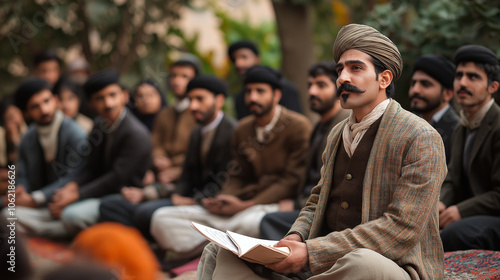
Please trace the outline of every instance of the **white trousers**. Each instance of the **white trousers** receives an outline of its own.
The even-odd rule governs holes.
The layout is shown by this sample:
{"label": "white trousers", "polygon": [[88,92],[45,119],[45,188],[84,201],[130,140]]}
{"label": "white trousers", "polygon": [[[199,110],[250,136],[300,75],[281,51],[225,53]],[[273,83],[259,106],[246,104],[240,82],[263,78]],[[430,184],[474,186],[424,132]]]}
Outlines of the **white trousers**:
{"label": "white trousers", "polygon": [[204,244],[208,243],[207,239],[191,227],[191,222],[196,222],[202,224],[224,231],[228,230],[254,237],[259,237],[259,228],[260,222],[265,214],[279,210],[279,204],[268,204],[264,205],[255,205],[230,217],[223,216],[212,214],[199,205],[162,207],[154,212],[151,223],[151,234],[163,249],[172,250],[178,253],[185,254],[193,254],[202,252]]}
{"label": "white trousers", "polygon": [[[54,219],[51,215],[48,208],[35,208],[19,206],[16,206],[15,210],[16,226],[17,230],[22,233],[52,238],[59,238],[67,236],[68,234],[61,220]],[[11,218],[14,216],[10,216],[7,208],[2,209],[2,215],[7,218]]]}
{"label": "white trousers", "polygon": [[410,275],[393,261],[370,249],[360,248],[354,250],[338,260],[330,269],[320,274],[312,276],[310,272],[290,277],[274,272],[266,277],[260,276],[245,262],[232,253],[212,243],[206,247],[199,264],[197,274],[197,279],[207,280],[216,279],[224,280],[229,279],[236,280],[243,279],[254,280],[271,279],[275,280],[296,279],[323,280],[364,280],[368,279],[373,280],[411,280]]}
{"label": "white trousers", "polygon": [[75,202],[65,207],[61,215],[61,219],[67,231],[71,235],[76,235],[81,231],[97,223],[98,222],[99,214],[100,198],[89,198],[79,201]]}
{"label": "white trousers", "polygon": [[[64,208],[61,216],[61,220],[52,217],[48,208],[33,208],[20,206],[16,206],[15,213],[17,227],[19,231],[27,234],[31,234],[44,237],[57,238],[76,235],[80,231],[96,223],[99,217],[99,211],[100,199],[92,198],[72,203]],[[11,217],[8,208],[4,208],[1,213],[6,218]]]}

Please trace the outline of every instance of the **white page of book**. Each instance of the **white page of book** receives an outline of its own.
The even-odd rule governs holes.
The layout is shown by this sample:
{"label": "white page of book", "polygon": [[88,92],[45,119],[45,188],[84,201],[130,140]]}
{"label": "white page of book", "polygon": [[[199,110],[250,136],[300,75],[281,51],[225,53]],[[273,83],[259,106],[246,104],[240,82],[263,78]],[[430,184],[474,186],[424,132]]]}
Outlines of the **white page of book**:
{"label": "white page of book", "polygon": [[[278,241],[272,240],[267,240],[255,238],[239,234],[231,231],[227,231],[227,235],[229,235],[234,241],[234,243],[238,244],[241,254],[244,254],[255,246],[259,244],[266,245],[272,247],[277,243],[278,243]],[[277,247],[275,247],[275,249],[280,249]]]}
{"label": "white page of book", "polygon": [[201,233],[207,238],[212,241],[219,244],[221,246],[228,250],[233,251],[233,253],[238,254],[238,249],[233,242],[228,236],[227,234],[219,230],[209,227],[193,222],[192,221],[192,225]]}

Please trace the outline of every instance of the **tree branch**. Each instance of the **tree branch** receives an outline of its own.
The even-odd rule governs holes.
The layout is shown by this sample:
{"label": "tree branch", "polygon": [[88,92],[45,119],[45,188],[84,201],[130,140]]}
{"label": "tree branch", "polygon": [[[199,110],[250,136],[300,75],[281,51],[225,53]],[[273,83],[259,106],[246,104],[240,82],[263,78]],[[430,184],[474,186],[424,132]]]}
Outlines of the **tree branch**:
{"label": "tree branch", "polygon": [[112,65],[116,66],[120,69],[123,62],[123,57],[127,56],[127,46],[128,40],[131,36],[130,31],[132,25],[131,20],[131,16],[129,11],[130,7],[129,1],[126,1],[124,9],[124,13],[122,19],[119,29],[117,33],[117,40],[115,41],[115,45],[113,49],[114,50],[110,57]]}
{"label": "tree branch", "polygon": [[288,78],[299,90],[303,112],[308,116],[312,116],[308,104],[307,88],[305,82],[307,79],[307,70],[314,61],[313,52],[313,44],[310,11],[308,4],[295,4],[288,0],[283,1],[273,1],[273,5],[276,17],[279,35],[281,43],[282,59],[281,69],[284,77]]}
{"label": "tree branch", "polygon": [[90,41],[89,37],[91,25],[86,10],[86,4],[85,0],[78,0],[77,5],[78,3],[78,7],[76,11],[79,19],[81,20],[80,24],[82,25],[81,32],[81,37],[82,51],[86,59],[90,65],[94,65],[93,56],[90,45]]}
{"label": "tree branch", "polygon": [[147,13],[146,9],[147,5],[145,5],[144,10],[144,16],[141,22],[136,30],[136,35],[134,36],[128,52],[123,58],[121,61],[119,69],[120,73],[126,72],[129,68],[133,61],[137,56],[136,50],[138,45],[141,43],[145,32],[145,26],[147,22]]}

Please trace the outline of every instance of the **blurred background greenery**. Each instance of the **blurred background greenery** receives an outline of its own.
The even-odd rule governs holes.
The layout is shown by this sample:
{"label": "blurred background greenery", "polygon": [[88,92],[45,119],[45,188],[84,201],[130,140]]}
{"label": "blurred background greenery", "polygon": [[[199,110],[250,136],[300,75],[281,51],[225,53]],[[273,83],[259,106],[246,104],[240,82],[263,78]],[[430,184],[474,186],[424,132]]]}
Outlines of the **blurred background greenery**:
{"label": "blurred background greenery", "polygon": [[363,0],[275,0],[271,2],[275,17],[255,24],[250,23],[255,11],[236,18],[226,9],[221,9],[221,3],[234,6],[250,0],[202,1],[188,0],[21,0],[0,2],[0,80],[2,84],[0,98],[10,94],[22,79],[29,74],[34,54],[44,49],[51,48],[66,54],[72,51],[85,58],[94,71],[111,66],[121,71],[124,85],[131,87],[142,77],[148,76],[164,84],[168,67],[182,52],[188,52],[198,56],[202,62],[204,72],[214,74],[226,80],[233,93],[240,83],[227,57],[220,64],[213,51],[200,48],[199,33],[189,34],[179,25],[183,9],[198,11],[209,11],[216,16],[225,49],[231,42],[245,38],[255,41],[260,48],[263,63],[282,70],[283,74],[299,88],[306,113],[306,76],[308,66],[316,61],[331,60],[331,51],[335,36],[341,26],[352,22],[369,24],[389,36],[398,46],[403,56],[405,65],[403,76],[396,84],[396,98],[407,107],[407,92],[413,63],[419,55],[431,53],[439,54],[451,59],[454,52],[460,45],[473,43],[485,45],[493,50],[500,56],[500,0]]}

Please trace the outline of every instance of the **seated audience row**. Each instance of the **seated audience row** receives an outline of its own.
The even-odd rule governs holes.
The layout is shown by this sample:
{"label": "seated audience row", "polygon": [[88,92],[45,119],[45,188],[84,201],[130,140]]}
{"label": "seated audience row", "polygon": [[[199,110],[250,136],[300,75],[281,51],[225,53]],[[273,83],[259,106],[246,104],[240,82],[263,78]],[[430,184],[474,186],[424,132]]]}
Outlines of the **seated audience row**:
{"label": "seated audience row", "polygon": [[[56,238],[75,235],[98,222],[113,221],[136,228],[149,240],[187,260],[200,255],[208,241],[189,226],[192,221],[252,236],[274,239],[309,256],[306,275],[315,275],[336,267],[336,261],[325,263],[320,255],[350,256],[358,248],[368,248],[402,268],[402,275],[412,278],[412,274],[440,276],[417,263],[425,260],[412,257],[418,253],[431,260],[443,253],[438,247],[430,256],[414,250],[407,258],[381,251],[369,244],[391,242],[375,234],[366,240],[357,235],[371,224],[382,224],[385,215],[411,223],[402,213],[428,200],[429,213],[436,209],[440,216],[413,214],[424,220],[426,243],[443,242],[444,251],[474,249],[500,250],[500,181],[495,170],[500,166],[499,109],[492,96],[499,90],[500,67],[495,53],[480,45],[466,45],[456,51],[453,63],[437,55],[424,55],[415,62],[409,93],[411,110],[423,119],[408,115],[392,98],[393,82],[401,72],[397,47],[389,40],[377,41],[396,56],[391,59],[364,45],[350,48],[337,43],[336,62],[314,64],[309,71],[308,92],[311,109],[321,116],[313,131],[309,121],[294,108],[296,96],[277,70],[259,64],[259,52],[255,44],[245,40],[231,45],[228,53],[243,81],[243,90],[235,97],[239,122],[224,114],[223,109],[228,92],[224,82],[212,76],[200,74],[198,62],[190,58],[180,59],[170,67],[168,83],[175,99],[173,106],[168,107],[165,96],[154,81],[144,80],[137,84],[130,98],[120,83],[118,72],[105,69],[87,78],[85,67],[75,67],[74,76],[60,76],[61,60],[50,52],[36,58],[35,72],[40,78],[25,79],[14,94],[12,104],[3,105],[4,127],[0,127],[0,189],[2,214],[8,218],[8,165],[16,165],[16,215],[21,232]],[[218,268],[219,259],[236,263],[212,244],[206,249],[199,276],[230,277]],[[375,103],[365,103],[370,87],[357,75],[368,68],[374,68],[380,94]],[[370,34],[366,39],[387,37],[365,26],[350,25],[338,41],[344,44],[352,39],[345,32]],[[250,266],[259,275],[274,275],[278,272],[298,272],[285,262],[267,267]],[[393,186],[383,198],[363,191],[370,183],[367,178]],[[402,113],[401,122],[407,122],[404,135],[393,125],[391,132],[385,131],[389,115]],[[395,213],[391,212],[410,193],[422,199]],[[380,147],[380,130],[394,134],[390,144]],[[83,102],[97,114],[94,121],[80,113]],[[395,196],[403,179],[416,188]],[[338,238],[345,240],[345,250],[340,253],[331,248]],[[372,156],[389,166],[379,175]],[[429,143],[435,140],[434,129],[442,136],[428,156]],[[398,224],[397,230],[406,231],[411,224]],[[416,191],[429,185],[427,197]],[[420,166],[410,176],[410,163]],[[458,115],[453,111],[452,99],[460,110]],[[412,268],[402,265],[403,260],[413,264]],[[321,245],[325,248],[316,252],[310,251]],[[434,185],[442,189],[438,198]],[[363,63],[365,53],[372,58]],[[412,239],[423,247],[423,240]],[[441,166],[442,156],[448,168]]]}

